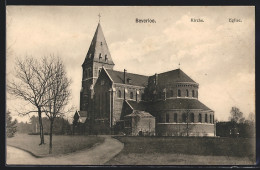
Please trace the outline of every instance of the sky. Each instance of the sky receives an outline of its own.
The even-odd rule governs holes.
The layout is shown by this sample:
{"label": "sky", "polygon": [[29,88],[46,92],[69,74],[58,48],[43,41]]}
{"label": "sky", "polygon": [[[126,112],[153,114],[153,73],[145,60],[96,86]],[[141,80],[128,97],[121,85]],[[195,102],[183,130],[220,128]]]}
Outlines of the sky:
{"label": "sky", "polygon": [[[172,6],[126,7],[100,6],[12,6],[7,6],[7,25],[6,36],[7,40],[6,75],[7,82],[13,79],[15,59],[30,56],[38,58],[52,54],[61,58],[65,64],[68,75],[72,80],[72,99],[70,105],[79,110],[82,70],[81,66],[84,60],[99,21],[98,13],[101,15],[100,22],[113,60],[115,64],[114,69],[122,72],[124,68],[129,72],[138,74],[151,75],[180,68],[188,75],[199,84],[199,100],[215,111],[215,118],[220,121],[227,121],[230,113],[231,107],[236,106],[243,112],[245,117],[251,112],[255,114],[255,8],[251,6],[219,6],[215,7],[203,6],[199,7],[181,6],[176,7]],[[7,108],[18,121],[28,121],[29,116],[22,117],[18,115],[17,110],[30,109],[30,105],[7,94]],[[136,19],[154,19],[157,23],[136,23]],[[205,22],[191,22],[192,18],[201,19]],[[233,18],[242,20],[242,22],[228,22]],[[72,119],[73,112],[66,117]]]}

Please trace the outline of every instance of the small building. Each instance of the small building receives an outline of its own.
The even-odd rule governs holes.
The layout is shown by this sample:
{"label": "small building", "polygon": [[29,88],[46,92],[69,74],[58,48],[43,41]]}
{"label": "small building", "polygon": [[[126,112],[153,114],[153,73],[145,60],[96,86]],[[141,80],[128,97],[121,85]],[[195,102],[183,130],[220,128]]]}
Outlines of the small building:
{"label": "small building", "polygon": [[87,111],[76,111],[73,118],[74,118],[73,121],[73,134],[77,133],[82,134],[84,134],[86,132],[86,128],[87,126],[85,125],[87,120]]}
{"label": "small building", "polygon": [[154,136],[155,134],[155,117],[148,113],[149,112],[141,111],[133,111],[132,113],[125,116],[124,119],[124,125],[125,131],[127,135],[136,136]]}

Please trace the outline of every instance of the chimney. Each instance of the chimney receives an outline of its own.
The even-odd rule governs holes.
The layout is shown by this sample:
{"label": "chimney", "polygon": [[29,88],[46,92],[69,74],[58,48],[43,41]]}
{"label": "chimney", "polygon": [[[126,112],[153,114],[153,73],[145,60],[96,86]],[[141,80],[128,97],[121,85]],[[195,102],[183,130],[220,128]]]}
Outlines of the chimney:
{"label": "chimney", "polygon": [[158,83],[158,75],[159,74],[155,73],[155,83],[156,87]]}
{"label": "chimney", "polygon": [[124,84],[126,84],[126,71],[128,70],[124,69]]}

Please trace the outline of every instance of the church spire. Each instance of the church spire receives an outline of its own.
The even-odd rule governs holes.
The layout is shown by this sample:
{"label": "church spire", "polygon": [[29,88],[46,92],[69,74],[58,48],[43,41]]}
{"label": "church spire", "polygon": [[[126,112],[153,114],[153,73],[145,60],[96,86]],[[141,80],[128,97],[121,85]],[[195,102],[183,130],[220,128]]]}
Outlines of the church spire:
{"label": "church spire", "polygon": [[114,63],[110,54],[109,49],[107,44],[101,27],[100,20],[100,13],[99,16],[99,22],[98,24],[93,38],[86,56],[85,60],[83,64],[90,62],[97,62],[106,64],[110,65],[114,65]]}

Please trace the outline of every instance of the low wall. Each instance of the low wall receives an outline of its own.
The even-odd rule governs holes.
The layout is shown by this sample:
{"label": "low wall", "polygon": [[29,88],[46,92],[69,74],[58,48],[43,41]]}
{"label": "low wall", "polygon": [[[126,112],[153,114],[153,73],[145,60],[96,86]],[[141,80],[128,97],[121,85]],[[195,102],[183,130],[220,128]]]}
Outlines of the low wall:
{"label": "low wall", "polygon": [[186,123],[157,123],[156,126],[156,135],[161,136],[187,136],[187,130],[189,136],[215,136],[215,129],[214,124],[200,123],[189,123],[188,125],[188,129]]}

